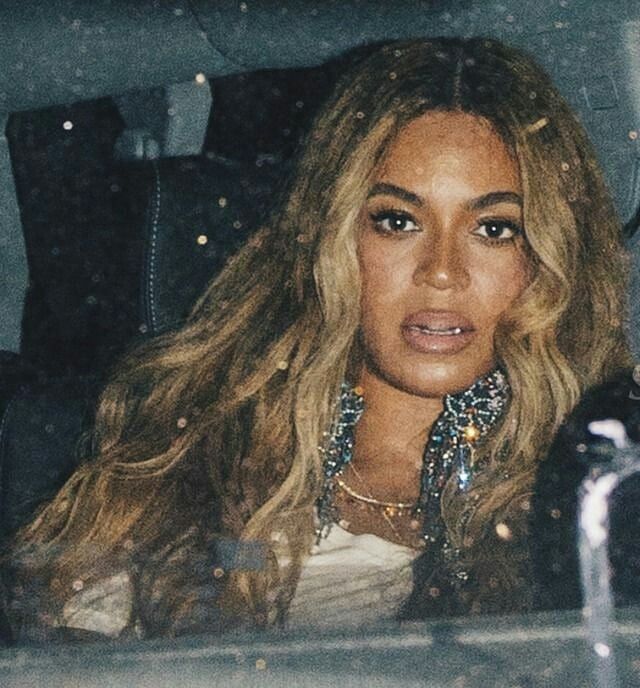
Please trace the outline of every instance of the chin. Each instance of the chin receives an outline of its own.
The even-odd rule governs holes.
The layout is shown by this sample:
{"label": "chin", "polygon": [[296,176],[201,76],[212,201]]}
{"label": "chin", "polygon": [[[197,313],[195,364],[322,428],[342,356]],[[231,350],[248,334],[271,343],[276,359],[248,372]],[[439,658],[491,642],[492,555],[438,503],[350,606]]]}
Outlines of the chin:
{"label": "chin", "polygon": [[441,398],[448,394],[453,394],[467,389],[479,378],[493,369],[495,364],[492,358],[488,360],[473,362],[463,354],[449,360],[425,361],[416,362],[411,360],[399,365],[397,361],[385,365],[385,361],[370,361],[370,369],[388,384],[411,395],[427,398]]}

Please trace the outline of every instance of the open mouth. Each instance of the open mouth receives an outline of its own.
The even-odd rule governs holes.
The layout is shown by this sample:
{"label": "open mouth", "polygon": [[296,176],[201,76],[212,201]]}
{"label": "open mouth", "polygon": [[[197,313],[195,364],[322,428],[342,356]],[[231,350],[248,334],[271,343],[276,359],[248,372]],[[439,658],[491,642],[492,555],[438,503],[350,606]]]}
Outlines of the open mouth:
{"label": "open mouth", "polygon": [[402,336],[411,349],[421,353],[430,353],[453,354],[465,348],[472,340],[475,334],[475,329],[472,322],[460,313],[445,311],[419,311],[405,318],[401,326]]}

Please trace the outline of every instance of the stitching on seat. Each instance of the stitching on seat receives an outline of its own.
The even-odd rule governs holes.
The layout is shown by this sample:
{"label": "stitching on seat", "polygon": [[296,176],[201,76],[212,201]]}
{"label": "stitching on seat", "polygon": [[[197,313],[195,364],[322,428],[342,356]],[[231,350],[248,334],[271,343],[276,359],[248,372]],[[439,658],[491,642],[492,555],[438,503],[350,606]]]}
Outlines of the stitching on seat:
{"label": "stitching on seat", "polygon": [[[6,406],[0,422],[0,517],[3,513],[4,507],[2,503],[2,497],[4,492],[3,485],[4,470],[6,454],[6,446],[7,442],[6,437],[6,429],[8,426],[8,419],[12,411],[17,399],[20,395],[20,392],[16,392]],[[2,529],[2,525],[0,522],[0,530]]]}
{"label": "stitching on seat", "polygon": [[157,324],[155,293],[155,286],[157,251],[157,238],[159,227],[159,223],[161,203],[161,187],[159,167],[156,161],[152,161],[152,166],[154,173],[155,182],[154,187],[154,203],[152,213],[150,248],[148,272],[149,278],[148,290],[149,306],[149,314],[152,333],[156,334]]}

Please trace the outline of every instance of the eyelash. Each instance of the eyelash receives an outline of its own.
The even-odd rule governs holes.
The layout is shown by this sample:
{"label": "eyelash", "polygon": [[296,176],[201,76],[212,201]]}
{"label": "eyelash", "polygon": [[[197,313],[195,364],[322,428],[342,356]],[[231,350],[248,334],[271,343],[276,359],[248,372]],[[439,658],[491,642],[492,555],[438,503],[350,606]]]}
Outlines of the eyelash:
{"label": "eyelash", "polygon": [[[479,222],[473,233],[479,239],[484,242],[495,246],[512,242],[519,236],[524,234],[523,228],[513,220],[504,218],[483,218]],[[373,220],[375,230],[382,234],[400,236],[398,235],[411,233],[419,230],[418,223],[413,219],[411,215],[403,211],[391,210],[384,210],[370,215],[372,222]],[[481,228],[492,226],[499,227],[504,229],[508,229],[512,231],[512,236],[504,238],[484,236],[476,232]],[[416,229],[398,229],[382,227],[382,223],[389,220],[410,222],[415,225]]]}
{"label": "eyelash", "polygon": [[[383,234],[395,234],[395,235],[417,231],[418,225],[416,221],[406,212],[394,210],[384,210],[370,215],[372,221],[373,221],[375,230]],[[395,229],[390,227],[386,228],[382,227],[382,223],[387,220],[396,221],[398,220],[412,222],[417,229],[407,230]]]}

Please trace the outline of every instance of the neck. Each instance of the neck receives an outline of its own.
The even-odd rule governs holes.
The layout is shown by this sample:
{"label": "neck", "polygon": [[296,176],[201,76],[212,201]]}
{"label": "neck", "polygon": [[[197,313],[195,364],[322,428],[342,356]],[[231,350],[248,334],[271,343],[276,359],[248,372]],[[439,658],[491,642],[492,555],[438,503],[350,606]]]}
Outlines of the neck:
{"label": "neck", "polygon": [[355,429],[355,447],[354,466],[377,495],[416,496],[419,489],[418,477],[422,469],[423,451],[432,426],[442,410],[442,399],[420,397],[397,389],[364,367],[358,383],[364,389],[365,410]]}

